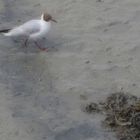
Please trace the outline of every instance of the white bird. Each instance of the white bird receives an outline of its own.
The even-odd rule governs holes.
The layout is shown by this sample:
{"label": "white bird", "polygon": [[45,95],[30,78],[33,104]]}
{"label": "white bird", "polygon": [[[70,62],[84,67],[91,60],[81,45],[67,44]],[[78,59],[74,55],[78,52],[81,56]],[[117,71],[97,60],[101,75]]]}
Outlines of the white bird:
{"label": "white bird", "polygon": [[40,49],[42,50],[46,50],[46,48],[42,48],[38,43],[37,41],[42,38],[46,36],[46,35],[50,29],[51,25],[51,21],[56,22],[58,22],[54,19],[53,19],[51,15],[47,13],[43,13],[41,16],[41,19],[37,19],[31,20],[19,26],[15,27],[11,29],[6,29],[0,30],[0,33],[3,33],[5,37],[6,36],[15,37],[19,37],[19,36],[24,38],[25,40],[25,46],[27,46],[27,42],[30,40],[34,41],[35,45]]}

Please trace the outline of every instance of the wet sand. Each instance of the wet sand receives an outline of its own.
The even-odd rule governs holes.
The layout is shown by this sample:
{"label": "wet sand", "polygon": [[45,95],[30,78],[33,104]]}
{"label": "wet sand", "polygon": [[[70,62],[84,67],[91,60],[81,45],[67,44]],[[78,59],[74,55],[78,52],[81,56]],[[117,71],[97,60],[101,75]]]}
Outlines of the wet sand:
{"label": "wet sand", "polygon": [[52,29],[48,36],[45,45],[51,48],[49,52],[41,52],[31,44],[31,47],[25,48],[18,43],[14,43],[8,38],[0,36],[0,140],[49,140],[95,140],[103,140],[116,139],[112,134],[101,128],[100,122],[103,116],[95,116],[87,114],[81,110],[81,106],[91,101],[95,102],[106,97],[108,94],[123,90],[132,94],[139,96],[140,86],[140,54],[140,0],[102,0],[101,2],[94,0],[41,0],[0,0],[0,28],[12,27],[33,18],[39,17],[42,12],[46,10],[54,16],[58,23],[52,25]]}

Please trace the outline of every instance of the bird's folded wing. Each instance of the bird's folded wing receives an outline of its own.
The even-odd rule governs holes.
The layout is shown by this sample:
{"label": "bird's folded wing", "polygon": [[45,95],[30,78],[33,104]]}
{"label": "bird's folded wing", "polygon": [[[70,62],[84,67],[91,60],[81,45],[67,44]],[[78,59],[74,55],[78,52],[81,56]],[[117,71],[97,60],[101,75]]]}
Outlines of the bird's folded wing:
{"label": "bird's folded wing", "polygon": [[18,27],[19,28],[20,28],[27,34],[32,34],[36,33],[40,31],[40,24],[39,20],[31,20]]}

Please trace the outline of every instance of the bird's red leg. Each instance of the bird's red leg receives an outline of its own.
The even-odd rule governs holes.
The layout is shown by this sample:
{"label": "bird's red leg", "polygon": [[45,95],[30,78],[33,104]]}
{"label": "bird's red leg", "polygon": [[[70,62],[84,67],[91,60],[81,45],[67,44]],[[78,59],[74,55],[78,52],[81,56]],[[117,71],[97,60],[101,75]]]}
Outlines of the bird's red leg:
{"label": "bird's red leg", "polygon": [[46,48],[39,47],[41,46],[37,43],[39,42],[34,41],[36,42],[34,42],[35,44],[40,50],[48,52],[48,49]]}

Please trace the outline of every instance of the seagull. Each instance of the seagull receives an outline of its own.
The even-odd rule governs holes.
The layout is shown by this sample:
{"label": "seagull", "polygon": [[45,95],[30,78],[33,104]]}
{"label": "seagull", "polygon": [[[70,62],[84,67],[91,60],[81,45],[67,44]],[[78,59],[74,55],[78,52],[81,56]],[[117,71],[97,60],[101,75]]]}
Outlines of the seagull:
{"label": "seagull", "polygon": [[38,48],[44,51],[48,50],[46,49],[48,48],[43,48],[39,45],[38,40],[45,37],[49,30],[50,30],[51,26],[51,21],[58,23],[57,22],[54,18],[53,19],[51,15],[45,12],[41,15],[41,19],[35,19],[28,21],[21,25],[13,28],[11,29],[6,29],[0,30],[0,34],[1,32],[4,36],[15,37],[19,37],[19,36],[24,38],[24,45],[27,46],[28,41],[31,40],[33,41]]}

